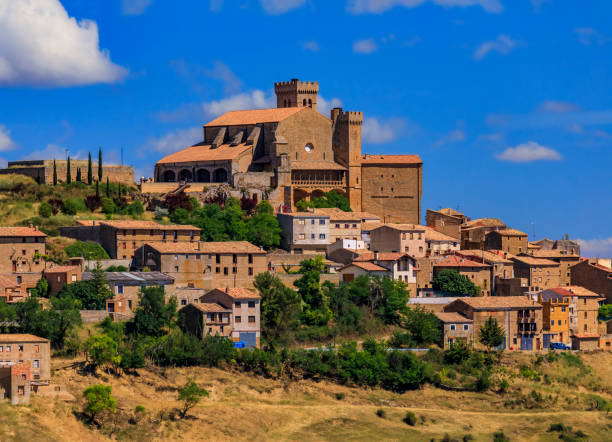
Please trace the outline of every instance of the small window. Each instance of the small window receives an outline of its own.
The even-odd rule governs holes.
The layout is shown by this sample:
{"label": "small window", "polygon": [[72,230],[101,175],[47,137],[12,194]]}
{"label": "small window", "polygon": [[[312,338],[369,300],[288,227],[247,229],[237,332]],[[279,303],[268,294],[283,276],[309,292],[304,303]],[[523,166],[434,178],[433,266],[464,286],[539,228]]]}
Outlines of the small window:
{"label": "small window", "polygon": [[254,268],[250,267],[248,269],[248,275],[251,276],[253,275],[253,269]]}
{"label": "small window", "polygon": [[249,316],[248,318],[248,322],[250,323],[254,323],[256,322],[255,320],[255,316]]}
{"label": "small window", "polygon": [[237,323],[241,323],[241,316],[235,316],[235,322]]}
{"label": "small window", "polygon": [[[24,348],[25,347],[21,344],[18,345],[18,349],[21,353],[22,352]],[[1,352],[1,348],[0,346],[0,350]],[[38,347],[37,345],[36,347]]]}
{"label": "small window", "polygon": [[248,256],[248,263],[251,264],[253,263],[253,256],[254,255],[250,254]]}
{"label": "small window", "polygon": [[469,324],[464,324],[463,326],[463,330],[465,331],[469,330]]}
{"label": "small window", "polygon": [[320,225],[324,225],[326,224],[326,220],[324,219],[320,219],[319,222]]}
{"label": "small window", "polygon": [[123,294],[124,290],[124,286],[122,285],[118,285],[117,288],[117,293],[119,294]]}
{"label": "small window", "polygon": [[183,306],[187,304],[187,302],[184,298],[182,301],[181,299],[181,305],[183,305]]}
{"label": "small window", "polygon": [[6,347],[6,352],[11,352],[11,347],[12,346],[8,345]]}
{"label": "small window", "polygon": [[255,302],[253,301],[249,301],[248,303],[248,307],[250,308],[254,308],[255,306]]}
{"label": "small window", "polygon": [[218,253],[215,258],[216,265],[217,264],[221,263],[220,262],[220,256]]}
{"label": "small window", "polygon": [[32,362],[34,363],[34,368],[39,368],[40,361],[36,359]]}
{"label": "small window", "polygon": [[224,267],[224,275],[228,275],[229,271],[228,273],[228,267]]}
{"label": "small window", "polygon": [[325,239],[326,237],[326,235],[322,233],[320,234],[319,235],[319,239]]}
{"label": "small window", "polygon": [[220,267],[216,267],[215,269],[215,273],[218,273],[216,274],[220,273]]}
{"label": "small window", "polygon": [[235,274],[237,273],[237,267],[233,267],[232,269],[232,273]]}
{"label": "small window", "polygon": [[179,272],[179,266],[175,266],[175,272]]}
{"label": "small window", "polygon": [[236,301],[234,304],[234,307],[237,308],[241,308],[241,303],[240,301]]}
{"label": "small window", "polygon": [[454,324],[450,324],[450,330],[452,331],[456,330],[456,325]]}

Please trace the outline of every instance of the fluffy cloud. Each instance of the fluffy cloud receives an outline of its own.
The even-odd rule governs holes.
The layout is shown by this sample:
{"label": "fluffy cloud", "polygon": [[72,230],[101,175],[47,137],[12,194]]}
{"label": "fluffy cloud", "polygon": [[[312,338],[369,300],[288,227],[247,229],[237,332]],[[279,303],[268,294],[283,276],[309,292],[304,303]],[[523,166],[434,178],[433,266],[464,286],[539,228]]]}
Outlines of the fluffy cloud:
{"label": "fluffy cloud", "polygon": [[0,124],[0,151],[5,151],[13,149],[17,146],[15,142],[11,139],[10,132],[5,126]]}
{"label": "fluffy cloud", "polygon": [[353,43],[353,52],[360,54],[370,54],[378,50],[378,45],[375,39],[363,39]]}
{"label": "fluffy cloud", "polygon": [[276,15],[283,14],[292,10],[300,7],[304,5],[307,0],[261,0],[261,4],[265,12],[269,14]]}
{"label": "fluffy cloud", "polygon": [[580,244],[581,248],[581,255],[587,257],[612,258],[612,237],[605,239],[599,239],[589,240],[577,239],[576,241]]}
{"label": "fluffy cloud", "polygon": [[153,0],[122,0],[121,4],[122,10],[123,15],[140,15],[144,13],[148,8],[152,4]]}
{"label": "fluffy cloud", "polygon": [[[396,7],[416,8],[429,0],[348,0],[347,5],[347,9],[350,13],[359,14],[375,13],[380,14]],[[486,11],[492,13],[498,13],[503,11],[503,6],[499,0],[430,0],[431,3],[445,7],[457,7],[480,6]]]}
{"label": "fluffy cloud", "polygon": [[596,29],[592,28],[585,27],[583,28],[576,28],[572,31],[577,34],[579,43],[588,46],[595,44],[600,45],[600,46],[612,41],[612,38],[606,36],[598,32]]}
{"label": "fluffy cloud", "polygon": [[127,70],[111,62],[108,52],[99,49],[98,29],[95,21],[85,20],[78,21],[70,16],[58,0],[22,0],[0,2],[0,85],[67,86],[72,86],[99,83],[111,83],[119,81],[127,75]]}
{"label": "fluffy cloud", "polygon": [[516,47],[517,43],[508,36],[506,35],[499,35],[496,40],[483,42],[476,50],[474,53],[474,57],[476,60],[480,60],[487,56],[490,52],[494,51],[504,55],[507,54]]}
{"label": "fluffy cloud", "polygon": [[550,101],[545,101],[538,106],[538,110],[545,112],[558,113],[565,113],[579,110],[579,107],[571,103],[561,101],[557,101],[549,100]]}
{"label": "fluffy cloud", "polygon": [[402,132],[403,133],[406,127],[406,122],[399,118],[391,118],[388,120],[384,121],[376,117],[369,117],[364,120],[362,133],[364,141],[374,144],[390,142],[396,140]]}
{"label": "fluffy cloud", "polygon": [[307,51],[314,52],[318,52],[320,49],[319,45],[316,41],[312,40],[311,41],[307,41],[302,43],[302,49]]}
{"label": "fluffy cloud", "polygon": [[547,161],[558,161],[562,159],[561,154],[555,150],[545,146],[543,146],[533,141],[529,141],[529,142],[521,144],[513,148],[512,147],[508,148],[503,152],[496,156],[499,160],[520,163],[525,163],[544,160]]}
{"label": "fluffy cloud", "polygon": [[276,106],[276,98],[270,95],[268,97],[263,91],[259,90],[252,90],[254,91],[234,95],[223,99],[204,103],[202,104],[202,108],[206,116],[212,117],[221,115],[232,110],[259,109],[264,108],[271,108]]}
{"label": "fluffy cloud", "polygon": [[184,148],[192,145],[202,140],[203,136],[202,127],[195,127],[191,128],[174,130],[158,138],[151,138],[147,141],[146,146],[147,150],[152,150],[164,153],[172,153]]}

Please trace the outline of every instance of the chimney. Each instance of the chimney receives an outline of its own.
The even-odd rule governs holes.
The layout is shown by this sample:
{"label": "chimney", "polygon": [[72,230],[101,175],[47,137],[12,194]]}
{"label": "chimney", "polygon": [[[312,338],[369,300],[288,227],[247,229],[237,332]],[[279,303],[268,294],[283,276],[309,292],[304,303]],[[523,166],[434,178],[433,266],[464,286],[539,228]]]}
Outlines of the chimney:
{"label": "chimney", "polygon": [[374,255],[375,260],[378,260],[379,258],[379,253],[377,252],[375,252]]}

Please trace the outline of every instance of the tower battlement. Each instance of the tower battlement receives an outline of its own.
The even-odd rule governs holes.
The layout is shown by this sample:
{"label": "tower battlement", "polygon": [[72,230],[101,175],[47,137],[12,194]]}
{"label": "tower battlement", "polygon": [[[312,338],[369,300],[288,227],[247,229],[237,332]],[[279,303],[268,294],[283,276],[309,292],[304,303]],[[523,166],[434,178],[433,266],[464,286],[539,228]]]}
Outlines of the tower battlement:
{"label": "tower battlement", "polygon": [[300,81],[297,79],[293,79],[288,82],[278,82],[274,84],[275,93],[277,97],[277,108],[294,107],[310,107],[316,110],[317,98],[319,87],[318,82],[310,82]]}

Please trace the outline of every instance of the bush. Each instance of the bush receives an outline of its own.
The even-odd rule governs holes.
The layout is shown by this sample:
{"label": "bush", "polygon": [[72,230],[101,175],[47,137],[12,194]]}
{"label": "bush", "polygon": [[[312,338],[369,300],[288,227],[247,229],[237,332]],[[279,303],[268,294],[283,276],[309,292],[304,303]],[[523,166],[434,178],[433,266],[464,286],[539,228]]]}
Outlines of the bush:
{"label": "bush", "polygon": [[490,376],[489,372],[485,369],[484,368],[477,379],[475,386],[475,390],[479,392],[485,391],[489,389],[491,381],[490,380]]}
{"label": "bush", "polygon": [[42,217],[44,218],[48,218],[53,214],[51,205],[47,202],[42,202],[44,203],[41,203],[38,210],[38,214]]}
{"label": "bush", "polygon": [[335,396],[337,400],[343,400],[345,397],[345,393],[336,393]]}
{"label": "bush", "polygon": [[127,210],[128,214],[133,217],[137,217],[142,215],[144,212],[144,208],[143,203],[138,200],[136,200],[129,205],[128,204]]}
{"label": "bush", "polygon": [[97,195],[90,195],[85,198],[85,204],[88,209],[92,212],[93,212],[99,208],[100,208],[102,203],[102,199]]}
{"label": "bush", "polygon": [[462,341],[457,341],[451,345],[449,349],[444,352],[444,359],[446,363],[453,364],[459,364],[469,359],[471,355],[472,351],[470,347],[466,342]]}
{"label": "bush", "polygon": [[134,410],[135,413],[144,413],[146,411],[145,407],[141,405],[137,405]]}
{"label": "bush", "polygon": [[101,203],[102,211],[104,214],[111,215],[116,212],[116,208],[115,204],[112,199],[108,198],[103,198]]}
{"label": "bush", "polygon": [[383,409],[377,409],[376,411],[376,415],[381,418],[386,418],[386,411]]}
{"label": "bush", "polygon": [[509,438],[506,436],[505,435],[503,431],[499,430],[493,434],[493,442],[509,442]]}
{"label": "bush", "polygon": [[97,243],[88,241],[76,241],[76,242],[65,247],[64,250],[68,258],[77,257],[82,257],[88,260],[98,260],[109,259],[109,255],[101,245]]}
{"label": "bush", "polygon": [[416,415],[412,412],[407,412],[407,413],[404,419],[403,420],[407,425],[414,426],[416,425]]}
{"label": "bush", "polygon": [[562,432],[571,431],[571,427],[567,427],[562,423],[558,423],[554,424],[551,424],[548,430],[546,431],[551,432]]}
{"label": "bush", "polygon": [[65,201],[64,202],[62,208],[62,212],[67,215],[76,215],[78,211],[77,205],[74,201],[73,199],[69,199]]}

